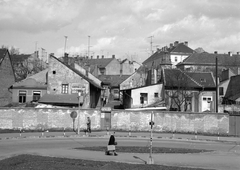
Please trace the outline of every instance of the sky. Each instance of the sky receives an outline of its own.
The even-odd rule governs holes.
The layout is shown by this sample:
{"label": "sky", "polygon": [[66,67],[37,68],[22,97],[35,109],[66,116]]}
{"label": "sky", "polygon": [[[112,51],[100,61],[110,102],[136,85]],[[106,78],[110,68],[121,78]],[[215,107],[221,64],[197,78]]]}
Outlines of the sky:
{"label": "sky", "polygon": [[190,48],[195,49],[199,47],[210,53],[217,51],[220,53],[236,52],[240,51],[240,0],[0,0],[0,45],[17,48],[21,53],[28,54],[32,53],[36,50],[49,54],[53,52],[56,57],[61,57],[65,51],[71,55],[87,55],[89,50],[89,54],[94,57],[98,55],[111,58],[113,54],[117,58],[124,59],[126,58],[142,62],[148,58],[151,54],[151,49],[155,50],[164,46],[168,46],[175,41],[183,42],[187,41]]}

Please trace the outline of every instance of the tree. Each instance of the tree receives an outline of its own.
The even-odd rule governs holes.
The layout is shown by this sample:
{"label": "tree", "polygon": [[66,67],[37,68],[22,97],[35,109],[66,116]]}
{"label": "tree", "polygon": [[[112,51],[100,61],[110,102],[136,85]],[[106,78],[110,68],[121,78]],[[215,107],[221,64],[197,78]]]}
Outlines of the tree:
{"label": "tree", "polygon": [[166,96],[170,99],[170,110],[174,110],[181,111],[182,109],[185,111],[187,111],[189,103],[192,97],[191,86],[192,80],[183,72],[179,70],[175,69],[170,69],[166,71],[165,72],[166,88],[165,86],[166,94],[165,92]]}

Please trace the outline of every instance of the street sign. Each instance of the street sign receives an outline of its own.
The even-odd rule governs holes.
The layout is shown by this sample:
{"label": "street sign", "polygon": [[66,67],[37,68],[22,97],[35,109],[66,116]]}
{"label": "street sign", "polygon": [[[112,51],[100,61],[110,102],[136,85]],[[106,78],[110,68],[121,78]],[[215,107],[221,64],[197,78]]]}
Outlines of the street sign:
{"label": "street sign", "polygon": [[70,115],[72,119],[75,119],[77,116],[77,112],[76,111],[72,111]]}

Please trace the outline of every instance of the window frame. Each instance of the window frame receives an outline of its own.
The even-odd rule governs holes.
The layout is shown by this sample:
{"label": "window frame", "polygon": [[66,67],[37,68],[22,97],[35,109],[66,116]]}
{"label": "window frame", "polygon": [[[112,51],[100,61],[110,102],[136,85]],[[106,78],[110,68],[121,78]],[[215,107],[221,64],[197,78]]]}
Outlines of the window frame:
{"label": "window frame", "polygon": [[18,97],[18,102],[21,103],[26,103],[27,93],[27,91],[25,90],[19,90]]}
{"label": "window frame", "polygon": [[[37,102],[41,98],[41,91],[34,91],[32,92],[32,97],[33,97],[32,101]],[[36,94],[39,94],[39,95],[36,95]],[[36,93],[34,94],[34,93]],[[35,99],[35,98],[37,98]],[[35,96],[35,97],[34,96]],[[37,96],[37,97],[36,97]]]}
{"label": "window frame", "polygon": [[68,94],[69,92],[69,84],[62,84],[61,89],[61,93],[64,94]]}

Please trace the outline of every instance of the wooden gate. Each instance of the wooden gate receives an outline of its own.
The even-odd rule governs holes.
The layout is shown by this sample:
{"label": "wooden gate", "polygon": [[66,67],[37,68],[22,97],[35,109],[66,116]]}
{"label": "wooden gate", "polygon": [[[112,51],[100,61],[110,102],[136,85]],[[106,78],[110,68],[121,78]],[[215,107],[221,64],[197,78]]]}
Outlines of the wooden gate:
{"label": "wooden gate", "polygon": [[237,114],[230,114],[229,117],[229,135],[233,136],[240,137],[240,115],[239,113]]}
{"label": "wooden gate", "polygon": [[101,129],[104,130],[110,130],[111,126],[111,107],[102,107],[101,110]]}

